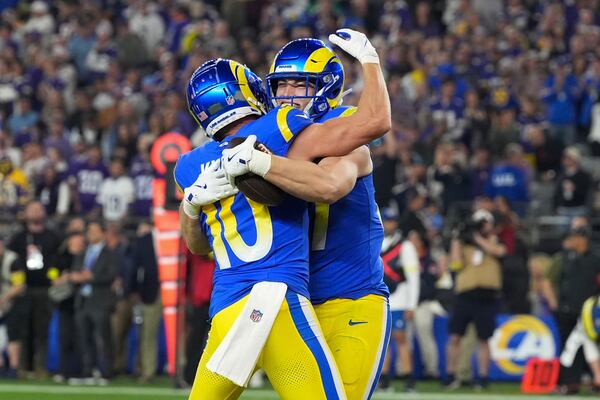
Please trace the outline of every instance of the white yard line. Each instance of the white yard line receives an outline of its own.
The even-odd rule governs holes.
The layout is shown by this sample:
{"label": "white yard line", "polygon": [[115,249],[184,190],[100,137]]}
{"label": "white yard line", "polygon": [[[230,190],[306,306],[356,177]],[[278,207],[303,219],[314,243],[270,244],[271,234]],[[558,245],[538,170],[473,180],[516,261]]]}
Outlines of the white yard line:
{"label": "white yard line", "polygon": [[[124,386],[123,387],[113,386],[100,387],[92,386],[29,385],[23,384],[0,384],[0,393],[22,393],[80,395],[92,394],[103,395],[129,395],[140,397],[164,396],[185,399],[190,391],[178,389]],[[506,400],[523,400],[527,399],[544,400],[557,400],[558,396],[534,396],[482,393],[425,393],[421,392],[411,393],[375,392],[373,400],[403,399],[410,400]],[[278,399],[277,395],[273,390],[250,389],[243,392],[242,399]],[[569,396],[569,400],[586,400],[591,397],[575,396]]]}

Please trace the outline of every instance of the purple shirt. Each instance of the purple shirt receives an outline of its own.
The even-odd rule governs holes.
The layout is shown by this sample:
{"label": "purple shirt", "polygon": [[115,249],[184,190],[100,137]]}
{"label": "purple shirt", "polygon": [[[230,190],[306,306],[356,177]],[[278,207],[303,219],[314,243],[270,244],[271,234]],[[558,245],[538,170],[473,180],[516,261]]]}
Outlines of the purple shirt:
{"label": "purple shirt", "polygon": [[80,163],[73,163],[70,168],[70,176],[75,178],[77,185],[77,189],[81,208],[79,213],[83,215],[89,213],[97,204],[96,199],[99,189],[104,179],[109,175],[107,167],[101,162],[96,165],[92,165],[87,161]]}
{"label": "purple shirt", "polygon": [[144,217],[149,217],[151,212],[153,193],[152,188],[152,184],[154,177],[154,172],[149,162],[137,155],[133,158],[130,170],[130,175],[133,180],[135,188],[135,199],[133,206],[134,215]]}

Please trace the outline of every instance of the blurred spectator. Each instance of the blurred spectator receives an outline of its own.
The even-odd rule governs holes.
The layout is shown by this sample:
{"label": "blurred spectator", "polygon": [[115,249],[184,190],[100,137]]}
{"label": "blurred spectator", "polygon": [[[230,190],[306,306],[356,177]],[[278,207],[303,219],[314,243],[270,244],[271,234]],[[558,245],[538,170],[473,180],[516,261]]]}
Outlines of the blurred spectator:
{"label": "blurred spectator", "polygon": [[130,31],[138,35],[144,42],[147,50],[149,54],[154,54],[157,50],[164,37],[165,30],[164,23],[161,17],[156,11],[156,5],[148,1],[137,1],[132,3],[130,7],[126,11]]}
{"label": "blurred spectator", "polygon": [[[384,261],[384,269],[385,279],[390,291],[390,308],[392,315],[392,337],[396,344],[395,364],[401,366],[395,369],[399,377],[406,380],[406,390],[414,392],[415,384],[413,375],[412,346],[409,339],[415,310],[419,299],[419,283],[420,263],[418,253],[423,247],[419,234],[414,231],[407,231],[404,241],[398,227],[395,213],[388,209],[383,209],[382,218],[384,225],[384,240],[382,250],[382,257]],[[392,357],[390,348],[385,358],[382,370],[381,387],[386,388],[390,386],[390,365]]]}
{"label": "blurred spectator", "polygon": [[464,110],[464,103],[456,94],[455,81],[451,78],[447,78],[442,81],[440,95],[439,99],[434,100],[430,107],[433,121],[442,131],[438,131],[434,127],[434,136],[438,132],[442,134],[447,134],[454,139],[457,140],[462,138],[464,126],[463,116]]}
{"label": "blurred spectator", "polygon": [[90,77],[89,72],[86,66],[86,60],[89,53],[95,45],[94,29],[95,27],[93,18],[89,13],[84,13],[77,16],[76,30],[69,40],[68,45],[69,52],[74,62],[78,76],[78,81],[82,83],[86,83]]}
{"label": "blurred spectator", "polygon": [[140,35],[136,32],[131,30],[127,24],[119,24],[117,28],[117,35],[115,39],[116,53],[119,65],[125,68],[136,68],[143,67],[149,63],[149,52],[144,41],[144,36]]}
{"label": "blurred spectator", "polygon": [[515,110],[511,108],[504,108],[499,111],[493,116],[489,136],[488,145],[492,152],[493,158],[496,161],[502,158],[505,154],[507,146],[511,143],[519,143],[521,138],[519,126],[517,124],[515,118]]}
{"label": "blurred spectator", "polygon": [[58,374],[53,378],[57,382],[69,381],[73,383],[78,381],[81,370],[81,354],[78,342],[74,303],[75,295],[73,285],[70,281],[70,274],[73,270],[76,260],[82,257],[86,247],[85,230],[85,222],[78,217],[69,222],[65,232],[67,236],[59,248],[57,265],[61,272],[59,277],[52,283],[54,287],[62,286],[67,292],[60,301],[56,299],[59,319],[59,339],[60,363]]}
{"label": "blurred spectator", "polygon": [[135,201],[133,205],[133,215],[137,217],[150,217],[151,210],[153,199],[153,189],[154,171],[150,163],[150,150],[153,139],[147,135],[138,137],[137,148],[138,152],[133,159],[131,165],[130,172],[135,188]]}
{"label": "blurred spectator", "polygon": [[520,125],[521,129],[521,139],[527,138],[527,133],[532,127],[537,126],[541,126],[543,122],[543,118],[540,114],[540,107],[539,102],[535,98],[530,95],[526,95],[522,100],[521,105],[521,112],[518,116],[517,121]]}
{"label": "blurred spectator", "polygon": [[502,197],[496,197],[495,202],[495,206],[497,225],[496,230],[499,240],[506,248],[506,254],[502,259],[502,290],[505,309],[503,311],[513,314],[526,314],[530,312],[530,306],[528,297],[529,289],[529,270],[527,264],[529,253],[525,242],[518,237],[518,230],[520,226],[519,216],[511,209],[511,206],[507,199]]}
{"label": "blurred spectator", "polygon": [[5,237],[0,234],[0,316],[3,320],[8,338],[8,344],[7,348],[8,358],[8,365],[0,373],[0,377],[11,378],[16,378],[20,363],[22,341],[24,338],[23,325],[18,321],[21,317],[18,312],[23,308],[16,303],[22,303],[22,295],[26,289],[25,282],[26,278],[22,263],[20,262],[16,253],[6,248],[5,243]]}
{"label": "blurred spectator", "polygon": [[527,130],[526,139],[531,146],[535,157],[535,164],[537,177],[545,181],[550,181],[554,179],[560,170],[560,154],[562,150],[560,143],[547,134],[541,126],[537,125],[533,125]]}
{"label": "blurred spectator", "polygon": [[44,170],[47,168],[48,160],[44,152],[44,148],[38,143],[32,142],[23,146],[22,151],[22,169],[31,185],[35,187],[36,181]]}
{"label": "blurred spectator", "polygon": [[[69,172],[71,184],[73,188],[76,212],[81,216],[85,216],[91,213],[97,206],[96,199],[98,195],[100,187],[105,179],[108,175],[108,170],[102,161],[100,148],[95,145],[87,149],[85,160],[74,160],[70,166]],[[97,211],[93,213],[97,214]]]}
{"label": "blurred spectator", "polygon": [[45,35],[53,33],[55,26],[54,18],[49,12],[49,7],[47,3],[41,0],[37,0],[31,3],[30,10],[31,14],[29,19],[23,28],[24,31],[28,33],[36,32],[40,34],[45,34]]}
{"label": "blurred spectator", "polygon": [[96,41],[91,50],[86,54],[85,65],[88,70],[91,73],[92,79],[105,76],[108,71],[110,64],[117,59],[117,50],[115,45],[111,39],[113,29],[111,25],[107,20],[102,20],[97,26],[95,31]]}
{"label": "blurred spectator", "polygon": [[518,208],[521,213],[524,213],[525,202],[529,201],[528,184],[528,176],[521,146],[512,142],[506,149],[505,161],[501,163],[493,169],[490,176],[485,189],[485,193],[488,197],[493,199],[499,196],[501,196],[512,202],[520,203]]}
{"label": "blurred spectator", "polygon": [[55,167],[49,164],[43,172],[35,192],[36,196],[44,206],[48,215],[53,216],[64,216],[68,214],[70,205],[70,195],[68,185],[66,181],[61,181]]}
{"label": "blurred spectator", "polygon": [[569,147],[563,151],[562,167],[563,166],[561,174],[557,177],[557,185],[554,197],[554,204],[558,214],[572,217],[585,215],[587,212],[586,205],[589,199],[588,197],[590,192],[591,179],[588,173],[582,170],[580,166],[581,160],[581,155],[578,149],[574,147]]}
{"label": "blurred spectator", "polygon": [[135,188],[131,178],[125,175],[126,170],[124,160],[116,158],[111,161],[110,170],[110,176],[103,181],[98,192],[97,202],[102,208],[102,212],[103,218],[107,221],[120,221],[130,215],[129,209],[135,198]]}
{"label": "blurred spectator", "polygon": [[470,192],[470,182],[464,168],[455,157],[456,152],[454,144],[448,143],[442,143],[435,149],[435,156],[434,165],[430,167],[428,172],[430,189],[430,193],[434,198],[439,199],[442,205],[442,209],[444,213],[456,202],[465,201],[469,200]]}
{"label": "blurred spectator", "polygon": [[547,78],[545,82],[542,97],[547,106],[547,118],[550,124],[549,132],[552,137],[565,145],[572,145],[576,140],[576,104],[579,95],[578,90],[578,83],[576,77],[571,73],[569,64],[565,60],[561,60],[552,64],[554,73]]}
{"label": "blurred spectator", "polygon": [[87,241],[87,246],[84,253],[77,260],[69,277],[70,281],[79,285],[75,299],[76,323],[82,360],[82,367],[81,374],[85,384],[94,383],[93,370],[97,367],[102,375],[97,382],[104,385],[112,376],[112,369],[114,356],[110,318],[111,312],[114,308],[114,296],[111,286],[116,276],[117,255],[113,250],[109,249],[105,242],[105,232],[101,223],[93,222],[88,224],[86,233]]}
{"label": "blurred spectator", "polygon": [[162,306],[157,261],[154,249],[153,226],[147,222],[143,222],[138,225],[137,235],[133,244],[132,260],[133,264],[132,293],[137,297],[137,301],[141,303],[141,324],[139,346],[140,382],[146,383],[152,380],[156,374],[158,361],[158,331],[162,314]]}
{"label": "blurred spectator", "polygon": [[419,297],[419,302],[414,314],[414,319],[418,342],[424,366],[424,372],[425,378],[439,378],[440,374],[439,367],[439,360],[438,347],[435,339],[434,320],[434,316],[446,316],[447,314],[439,300],[442,291],[452,284],[446,269],[447,257],[444,255],[438,257],[437,261],[434,261],[430,255],[421,256],[421,265]]}
{"label": "blurred spectator", "polygon": [[8,156],[0,155],[0,213],[7,215],[13,214],[18,211],[26,204],[30,197],[30,187],[26,176],[21,169],[15,168],[12,160]]}
{"label": "blurred spectator", "polygon": [[184,4],[179,3],[169,9],[169,14],[168,23],[165,35],[165,40],[164,44],[167,50],[168,51],[173,54],[178,54],[180,49],[180,45],[185,29],[189,25],[188,10]]}
{"label": "blurred spectator", "polygon": [[34,370],[40,376],[45,376],[48,338],[48,327],[51,315],[51,303],[48,296],[48,290],[52,281],[59,277],[59,271],[57,267],[57,251],[60,245],[60,235],[46,226],[46,215],[44,207],[40,202],[34,201],[26,205],[24,212],[25,227],[10,240],[7,247],[17,254],[25,272],[25,278],[26,288],[24,297],[18,307],[20,329],[24,334],[22,360],[21,367],[26,371]]}
{"label": "blurred spectator", "polygon": [[485,188],[492,172],[490,153],[489,149],[481,147],[483,148],[477,148],[474,152],[471,163],[470,168],[471,196],[474,198],[484,195]]}
{"label": "blurred spectator", "polygon": [[551,314],[549,306],[543,292],[544,281],[547,271],[552,263],[552,258],[546,254],[540,253],[535,253],[529,258],[528,263],[531,287],[529,296],[531,304],[532,314],[538,316],[547,316]]}
{"label": "blurred spectator", "polygon": [[31,104],[31,99],[27,96],[20,96],[18,99],[14,110],[7,122],[7,127],[13,136],[15,136],[20,133],[29,132],[36,125],[40,118],[39,113],[32,109]]}
{"label": "blurred spectator", "polygon": [[470,90],[466,93],[464,114],[465,120],[465,139],[467,139],[465,144],[471,149],[483,148],[481,146],[485,145],[484,141],[487,135],[487,132],[489,128],[489,121],[486,113],[480,103],[479,94],[474,90]]}
{"label": "blurred spectator", "polygon": [[189,384],[192,385],[195,378],[196,370],[206,343],[208,331],[210,326],[208,319],[208,313],[212,291],[212,280],[215,266],[215,262],[212,258],[194,255],[186,249],[186,263],[188,272],[186,286],[186,293],[188,301],[188,305],[186,311],[186,337],[185,341],[186,359],[183,376],[185,381]]}
{"label": "blurred spectator", "polygon": [[414,231],[418,233],[421,238],[425,239],[429,237],[422,214],[421,215],[426,203],[426,190],[421,185],[413,188],[408,189],[405,194],[405,207],[402,207],[403,211],[398,220],[398,227],[403,234],[407,236],[409,232]]}
{"label": "blurred spectator", "polygon": [[376,140],[369,145],[373,162],[373,179],[375,190],[376,201],[382,207],[388,207],[392,198],[392,188],[397,180],[396,175],[397,158],[395,154],[396,150],[396,141],[392,134],[388,133],[382,138]]}
{"label": "blurred spectator", "polygon": [[[576,325],[584,301],[597,292],[597,278],[600,271],[600,260],[590,247],[590,226],[572,227],[563,243],[563,251],[556,256],[551,266],[547,271],[542,287],[544,295],[555,318],[563,347],[568,336]],[[580,353],[571,368],[561,368],[559,380],[561,384],[575,386],[579,385],[583,364],[583,359]]]}
{"label": "blurred spectator", "polygon": [[104,238],[106,248],[112,252],[115,256],[115,263],[112,267],[117,274],[111,285],[114,304],[111,317],[111,325],[113,338],[112,342],[114,358],[114,363],[112,367],[112,372],[116,375],[126,372],[127,364],[128,344],[127,337],[133,321],[133,314],[131,294],[132,280],[133,279],[132,270],[131,259],[126,239],[122,234],[120,225],[116,222],[108,222],[105,226],[105,233]]}
{"label": "blurred spectator", "polygon": [[470,321],[475,324],[479,341],[478,362],[479,369],[477,385],[486,388],[488,376],[490,359],[490,352],[488,340],[492,335],[495,328],[495,318],[498,311],[498,298],[502,285],[502,276],[500,260],[506,253],[505,245],[500,244],[494,230],[494,219],[491,213],[485,210],[477,210],[471,217],[472,225],[468,226],[466,231],[455,233],[451,245],[451,269],[456,272],[456,284],[455,289],[457,296],[453,314],[450,319],[450,337],[447,347],[447,376],[443,383],[447,387],[457,387],[461,385],[461,381],[455,381],[460,342]]}

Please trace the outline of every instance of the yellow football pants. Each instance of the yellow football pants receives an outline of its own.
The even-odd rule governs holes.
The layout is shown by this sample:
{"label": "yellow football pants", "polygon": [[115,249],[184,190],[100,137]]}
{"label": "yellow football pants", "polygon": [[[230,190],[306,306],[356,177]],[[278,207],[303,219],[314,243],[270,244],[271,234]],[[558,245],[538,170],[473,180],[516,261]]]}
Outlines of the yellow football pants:
{"label": "yellow football pants", "polygon": [[[311,303],[304,297],[293,292],[288,291],[257,363],[257,369],[262,368],[279,396],[284,399],[345,399],[342,382],[333,357],[325,341]],[[216,314],[213,319],[207,345],[200,361],[189,400],[218,400],[237,399],[244,389],[227,379],[208,370],[206,364],[224,338],[238,316],[243,310],[248,296],[247,296]]]}
{"label": "yellow football pants", "polygon": [[381,370],[390,335],[391,316],[387,299],[378,295],[371,294],[356,300],[346,299],[333,299],[314,307],[327,343],[333,354],[343,380],[344,388],[348,399],[369,399],[375,390]]}

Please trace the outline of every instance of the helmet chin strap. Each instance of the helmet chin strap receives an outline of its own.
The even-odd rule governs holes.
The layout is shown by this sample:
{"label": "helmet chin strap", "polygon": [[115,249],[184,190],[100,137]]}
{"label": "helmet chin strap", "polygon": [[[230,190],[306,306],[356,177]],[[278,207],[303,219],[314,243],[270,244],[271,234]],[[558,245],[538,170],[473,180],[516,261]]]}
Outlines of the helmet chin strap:
{"label": "helmet chin strap", "polygon": [[353,90],[354,89],[350,88],[345,91],[344,91],[340,97],[340,105],[343,104],[343,100],[346,95],[350,94]]}
{"label": "helmet chin strap", "polygon": [[334,78],[331,83],[328,84],[322,88],[316,93],[314,94],[309,102],[303,110],[305,114],[309,115],[309,111],[312,106],[314,102],[314,99],[323,95],[323,93],[337,81],[338,80]]}

